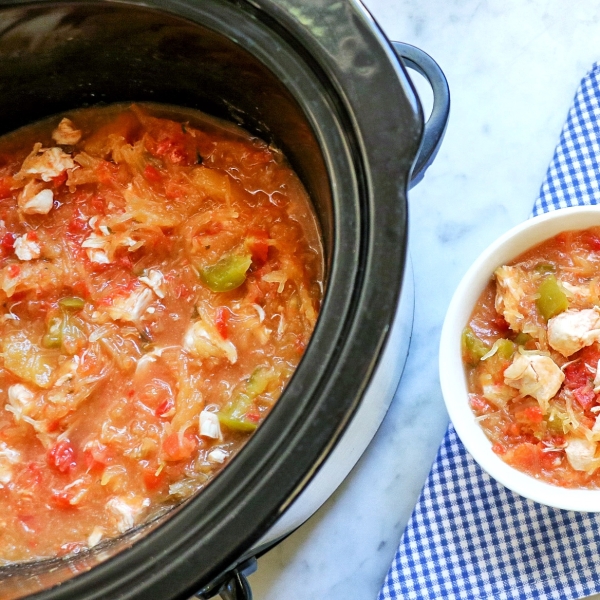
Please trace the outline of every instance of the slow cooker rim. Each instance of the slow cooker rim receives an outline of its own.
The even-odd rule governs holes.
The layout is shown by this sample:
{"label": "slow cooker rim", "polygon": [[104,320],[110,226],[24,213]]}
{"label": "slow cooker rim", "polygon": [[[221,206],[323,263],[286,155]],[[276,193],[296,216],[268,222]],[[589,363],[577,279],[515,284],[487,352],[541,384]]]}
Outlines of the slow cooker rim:
{"label": "slow cooker rim", "polygon": [[[353,407],[346,407],[345,414],[345,418],[336,420],[337,424],[334,428],[334,434],[320,451],[320,456],[318,463],[320,464],[330,449],[333,445],[335,439],[339,438],[354,409],[356,408],[356,401]],[[378,331],[376,350],[372,358],[368,361],[367,369],[370,374],[375,367],[377,358],[385,341],[385,337],[387,333],[385,326],[383,331]],[[403,265],[405,250],[406,222],[405,217],[402,223],[401,231],[388,232],[396,239],[401,241],[401,248],[397,255],[403,268]],[[386,249],[386,244],[383,244],[381,240],[374,239],[372,232],[368,232],[364,231],[363,234],[369,238],[371,246],[370,248],[363,248],[363,252],[368,251],[371,256],[377,249],[380,253]],[[52,598],[65,597],[70,593],[71,586],[69,584],[77,580],[85,579],[85,575],[83,575],[67,582],[58,588],[55,589],[61,592],[61,594],[55,596],[51,594],[48,596],[46,591],[36,597]],[[386,310],[394,307],[400,290],[400,284],[397,287],[387,294],[380,292],[380,300],[384,296],[387,303]],[[163,2],[150,3],[132,2],[114,2],[115,4],[119,4],[131,6],[147,6],[151,8],[156,8],[157,6],[166,12],[170,12],[169,10],[162,7],[161,5],[169,4],[175,4],[175,3]],[[409,169],[401,173],[398,182],[402,188],[404,186],[404,194],[406,194],[407,181],[409,174]],[[368,308],[360,307],[360,303],[357,299],[358,308],[362,311],[360,316],[364,319],[367,319],[373,321],[373,315],[368,315]],[[366,181],[361,182],[364,188],[363,194],[368,195],[368,189],[373,187],[373,181]],[[267,521],[272,521],[281,513],[282,507],[278,506],[272,513],[271,517]],[[390,276],[390,279],[398,283],[399,284],[402,278],[402,267],[399,274],[394,277]],[[409,149],[413,159],[418,145],[418,141],[416,141]],[[414,129],[417,133],[415,140],[419,138],[420,132],[419,123],[415,120],[415,125]],[[364,264],[362,276],[366,276],[369,266]],[[112,562],[117,560],[122,555],[117,555],[114,559],[110,560],[106,565],[108,567]],[[260,532],[256,532],[254,536],[249,536],[248,539],[252,537],[257,540],[260,536]],[[398,198],[394,199],[400,204],[405,200],[405,196],[402,198]],[[263,428],[262,427],[253,439],[260,439],[260,434]],[[156,534],[157,532],[150,533],[150,538],[157,538]],[[253,440],[252,439],[246,448],[252,448]],[[101,570],[102,564],[98,567],[94,567],[94,571]],[[40,4],[38,1],[33,3],[26,3],[35,6]],[[176,3],[180,8],[185,4],[181,2]],[[313,463],[312,473],[314,472],[317,463]],[[267,522],[263,528],[263,530],[269,527]],[[391,230],[394,228],[392,224],[388,224]],[[219,478],[213,483],[213,487],[218,482]],[[298,490],[302,486],[293,486]],[[268,2],[261,3],[265,5],[271,4]],[[382,40],[378,38],[378,43],[382,43]],[[252,4],[255,6],[260,3],[256,2]],[[302,479],[307,480],[307,474]],[[192,588],[186,588],[186,593]],[[136,544],[141,546],[143,541]],[[106,2],[102,2],[99,4],[109,4]],[[14,1],[8,4],[15,5]],[[237,551],[229,554],[235,555]],[[237,545],[239,547],[247,543]],[[93,4],[96,2],[89,2],[89,4]],[[269,420],[274,422],[274,418]],[[364,147],[361,151],[365,152]],[[210,487],[204,493],[211,489]],[[257,445],[256,441],[253,445]],[[391,315],[387,314],[388,318]],[[177,518],[177,514],[174,518],[173,519]],[[370,209],[374,210],[372,206]],[[356,396],[359,397],[360,393]],[[262,426],[265,427],[266,423]],[[404,150],[406,154],[406,148]],[[125,551],[126,553],[131,551]],[[53,590],[49,590],[51,593]],[[240,453],[241,458],[242,453]],[[51,3],[55,4],[59,3]]]}

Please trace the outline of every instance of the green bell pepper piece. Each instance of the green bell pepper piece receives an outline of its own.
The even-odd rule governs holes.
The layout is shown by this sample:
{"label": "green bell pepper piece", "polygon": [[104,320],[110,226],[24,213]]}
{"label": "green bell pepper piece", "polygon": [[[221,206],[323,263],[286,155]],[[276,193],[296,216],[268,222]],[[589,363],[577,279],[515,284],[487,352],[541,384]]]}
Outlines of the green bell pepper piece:
{"label": "green bell pepper piece", "polygon": [[556,266],[550,263],[539,263],[534,267],[534,271],[541,274],[552,273],[556,271]]}
{"label": "green bell pepper piece", "polygon": [[531,335],[521,332],[515,337],[514,341],[517,345],[524,346],[530,341],[533,339]]}
{"label": "green bell pepper piece", "polygon": [[221,258],[218,262],[213,265],[199,269],[199,274],[200,278],[207,287],[215,292],[227,292],[235,289],[242,285],[246,278],[246,273],[251,264],[252,260],[250,254],[230,254]]}
{"label": "green bell pepper piece", "polygon": [[42,345],[46,348],[60,348],[62,344],[62,331],[63,319],[60,317],[52,317],[49,322],[46,334],[42,337]]}
{"label": "green bell pepper piece", "polygon": [[273,371],[264,367],[258,367],[252,374],[241,391],[218,413],[218,417],[221,424],[234,431],[249,433],[253,431],[257,428],[258,423],[248,418],[247,414],[253,406],[255,398],[264,392],[267,388],[270,382],[278,376]]}
{"label": "green bell pepper piece", "polygon": [[68,310],[73,310],[75,311],[80,310],[84,307],[85,303],[84,299],[77,297],[67,297],[60,299],[58,303],[61,308]]}
{"label": "green bell pepper piece", "polygon": [[500,339],[496,341],[497,346],[497,353],[499,357],[505,360],[509,360],[512,356],[516,348],[516,344],[507,339]]}
{"label": "green bell pepper piece", "polygon": [[81,320],[67,312],[63,312],[62,316],[56,316],[51,318],[48,324],[48,328],[46,333],[42,338],[42,346],[46,348],[60,348],[62,352],[71,355],[76,353],[80,340],[85,340],[85,335],[83,329],[83,324]]}
{"label": "green bell pepper piece", "polygon": [[549,275],[543,280],[538,289],[539,297],[536,302],[537,307],[542,317],[547,320],[568,309],[568,299],[554,275]]}
{"label": "green bell pepper piece", "polygon": [[476,336],[471,327],[467,326],[463,330],[461,338],[462,353],[463,359],[469,366],[476,366],[484,355],[492,348]]}

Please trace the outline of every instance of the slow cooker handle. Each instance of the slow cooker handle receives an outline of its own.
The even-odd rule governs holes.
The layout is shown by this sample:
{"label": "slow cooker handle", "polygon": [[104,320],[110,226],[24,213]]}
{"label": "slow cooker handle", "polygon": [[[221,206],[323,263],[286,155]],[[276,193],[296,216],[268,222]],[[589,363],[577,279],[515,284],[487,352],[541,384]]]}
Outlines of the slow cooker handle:
{"label": "slow cooker handle", "polygon": [[433,106],[431,114],[425,125],[423,137],[411,176],[410,187],[412,187],[421,181],[427,168],[431,165],[439,149],[444,136],[449,116],[450,106],[450,96],[448,83],[443,72],[437,63],[426,53],[420,49],[409,44],[398,42],[391,42],[396,54],[406,66],[415,70],[427,79],[433,91]]}
{"label": "slow cooker handle", "polygon": [[222,600],[252,600],[253,597],[251,588],[247,578],[251,574],[255,572],[257,568],[257,561],[255,557],[251,557],[223,574],[194,595],[190,600],[208,600],[214,598],[218,595]]}

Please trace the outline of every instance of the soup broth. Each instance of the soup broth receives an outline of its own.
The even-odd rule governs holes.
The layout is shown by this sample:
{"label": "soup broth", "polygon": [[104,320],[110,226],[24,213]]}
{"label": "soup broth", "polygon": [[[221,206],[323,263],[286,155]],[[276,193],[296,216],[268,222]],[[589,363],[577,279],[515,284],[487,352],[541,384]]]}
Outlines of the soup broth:
{"label": "soup broth", "polygon": [[306,191],[279,151],[236,127],[193,112],[155,105],[120,105],[72,111],[0,138],[0,561],[23,561],[76,552],[118,535],[200,490],[223,468],[265,418],[299,362],[315,325],[322,296],[322,253],[316,220]]}

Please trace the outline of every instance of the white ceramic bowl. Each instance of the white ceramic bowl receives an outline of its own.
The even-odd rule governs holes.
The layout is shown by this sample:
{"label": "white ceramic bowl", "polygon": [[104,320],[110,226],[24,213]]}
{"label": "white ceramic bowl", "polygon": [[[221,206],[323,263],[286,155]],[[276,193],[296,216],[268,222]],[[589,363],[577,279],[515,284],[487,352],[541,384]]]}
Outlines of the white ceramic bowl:
{"label": "white ceramic bowl", "polygon": [[587,206],[563,209],[530,219],[515,227],[500,237],[483,252],[466,273],[454,294],[447,312],[441,335],[439,359],[440,382],[447,410],[458,435],[467,449],[480,466],[499,482],[520,495],[540,503],[558,508],[577,511],[600,512],[600,490],[566,489],[551,485],[523,473],[504,463],[491,449],[492,445],[477,422],[468,402],[468,393],[465,374],[461,357],[461,334],[468,321],[475,303],[497,267],[514,260],[526,250],[563,231],[586,229],[593,226],[600,226],[600,207]]}

